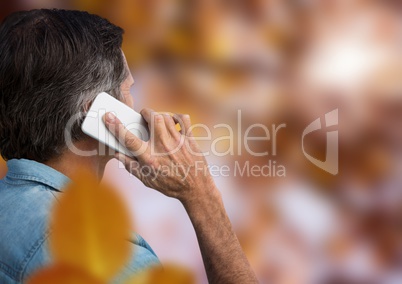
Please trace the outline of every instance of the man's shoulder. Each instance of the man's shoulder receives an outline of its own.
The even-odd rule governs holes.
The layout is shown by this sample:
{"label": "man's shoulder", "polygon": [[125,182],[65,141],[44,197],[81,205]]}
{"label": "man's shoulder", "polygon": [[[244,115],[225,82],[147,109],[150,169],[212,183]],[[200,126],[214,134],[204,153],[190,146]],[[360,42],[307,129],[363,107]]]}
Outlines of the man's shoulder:
{"label": "man's shoulder", "polygon": [[118,275],[114,280],[113,283],[124,283],[134,275],[150,267],[155,266],[161,265],[161,264],[157,256],[150,246],[139,234],[133,233],[130,241],[132,244],[132,253],[130,258]]}
{"label": "man's shoulder", "polygon": [[[48,246],[48,223],[49,213],[59,193],[57,191],[49,190],[45,185],[28,183],[18,184],[8,184],[7,181],[0,180],[0,229],[0,240],[0,283],[20,283],[29,275],[37,269],[45,265],[50,262],[50,256]],[[152,248],[140,235],[133,233],[130,240],[132,247],[132,255],[116,278],[116,283],[121,283],[124,279],[128,279],[133,275],[153,265],[160,265],[159,260]]]}
{"label": "man's shoulder", "polygon": [[44,185],[25,182],[13,183],[6,180],[1,180],[0,183],[0,255],[0,283],[20,283],[30,270],[47,262],[49,257],[47,252],[46,243],[48,236],[48,217],[50,209],[56,197]]}

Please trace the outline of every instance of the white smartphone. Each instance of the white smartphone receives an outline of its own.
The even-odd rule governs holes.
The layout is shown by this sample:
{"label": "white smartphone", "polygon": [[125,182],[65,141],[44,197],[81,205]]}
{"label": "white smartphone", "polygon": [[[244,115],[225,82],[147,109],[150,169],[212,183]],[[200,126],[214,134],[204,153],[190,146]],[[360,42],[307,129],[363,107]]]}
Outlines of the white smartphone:
{"label": "white smartphone", "polygon": [[113,149],[129,156],[133,156],[131,152],[126,149],[108,130],[105,125],[102,117],[108,112],[114,113],[117,117],[128,130],[136,136],[145,141],[149,141],[149,130],[146,122],[141,115],[123,103],[103,91],[102,93],[98,94],[87,113],[81,127],[82,131],[86,134],[94,138]]}

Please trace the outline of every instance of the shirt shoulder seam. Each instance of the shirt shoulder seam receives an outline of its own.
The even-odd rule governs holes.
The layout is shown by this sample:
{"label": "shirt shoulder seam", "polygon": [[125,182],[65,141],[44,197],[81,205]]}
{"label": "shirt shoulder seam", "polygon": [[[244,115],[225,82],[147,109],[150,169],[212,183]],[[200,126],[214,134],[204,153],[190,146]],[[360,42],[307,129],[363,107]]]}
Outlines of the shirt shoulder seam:
{"label": "shirt shoulder seam", "polygon": [[25,175],[9,172],[7,175],[14,178],[28,180],[40,183],[53,188],[57,190],[59,190],[59,188],[56,184],[51,181],[41,177],[41,178],[34,176]]}
{"label": "shirt shoulder seam", "polygon": [[17,281],[18,276],[18,272],[16,271],[11,267],[5,263],[1,261],[0,262],[0,271],[4,273],[4,275],[8,276],[10,278],[15,281]]}

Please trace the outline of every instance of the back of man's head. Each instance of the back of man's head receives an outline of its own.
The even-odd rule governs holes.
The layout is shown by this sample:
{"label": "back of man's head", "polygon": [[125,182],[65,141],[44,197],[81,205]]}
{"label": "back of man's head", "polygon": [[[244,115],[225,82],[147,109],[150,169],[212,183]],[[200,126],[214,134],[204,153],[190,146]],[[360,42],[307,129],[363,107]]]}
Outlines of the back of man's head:
{"label": "back of man's head", "polygon": [[127,75],[121,47],[123,30],[98,16],[79,11],[53,10],[42,9],[15,13],[6,18],[0,27],[0,152],[5,159],[24,158],[45,162],[62,154],[66,147],[64,132],[69,121],[74,121],[71,128],[71,136],[74,142],[85,136],[80,129],[84,107],[93,100],[98,93],[105,91],[120,99],[120,85]]}

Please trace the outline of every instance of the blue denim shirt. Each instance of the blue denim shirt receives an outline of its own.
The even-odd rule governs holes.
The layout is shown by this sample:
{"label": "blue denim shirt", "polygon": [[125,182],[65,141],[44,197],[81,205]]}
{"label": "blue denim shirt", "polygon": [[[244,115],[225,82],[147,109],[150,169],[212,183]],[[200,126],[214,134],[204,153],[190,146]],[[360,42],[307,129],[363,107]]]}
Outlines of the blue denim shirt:
{"label": "blue denim shirt", "polygon": [[[31,160],[21,159],[12,159],[7,162],[8,171],[6,177],[0,181],[0,283],[5,284],[21,283],[33,272],[51,261],[48,246],[48,220],[50,207],[62,192],[63,188],[70,180],[64,175],[52,168],[40,163]],[[116,282],[123,280],[142,269],[152,265],[159,264],[159,260],[151,248],[141,236],[133,234],[132,242],[134,254],[129,262],[123,270],[116,278]]]}

